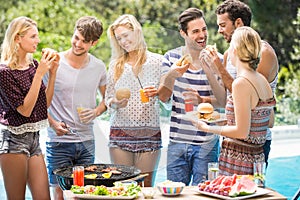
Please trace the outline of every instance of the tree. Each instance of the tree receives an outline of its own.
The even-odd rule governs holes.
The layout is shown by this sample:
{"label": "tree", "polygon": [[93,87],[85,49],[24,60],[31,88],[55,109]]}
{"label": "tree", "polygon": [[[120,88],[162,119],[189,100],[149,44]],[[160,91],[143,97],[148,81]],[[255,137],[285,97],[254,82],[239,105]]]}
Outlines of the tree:
{"label": "tree", "polygon": [[[289,63],[296,64],[291,58],[291,52],[293,52],[294,39],[297,35],[296,29],[294,23],[293,25],[293,20],[296,19],[297,14],[297,10],[300,5],[300,1],[292,0],[247,0],[246,3],[251,7],[253,14],[253,27],[260,33],[261,37],[269,42],[274,48],[277,54],[280,65],[287,66]],[[300,69],[299,65],[296,69]]]}
{"label": "tree", "polygon": [[[279,79],[281,82],[279,85],[277,93],[277,106],[276,106],[278,113],[276,116],[276,124],[296,124],[298,119],[300,118],[300,72],[299,68],[300,52],[300,41],[299,37],[295,37],[294,42],[295,40],[294,50],[292,54],[291,52],[291,57],[294,62],[299,64],[293,65],[289,63],[288,67],[282,67],[279,74]],[[296,34],[300,36],[300,7],[298,10],[297,19],[292,22],[296,28]]]}
{"label": "tree", "polygon": [[[39,58],[40,56],[41,49],[45,47],[49,47],[54,49],[58,51],[62,51],[67,49],[71,47],[71,37],[73,33],[76,20],[81,16],[90,15],[96,16],[97,18],[101,20],[104,25],[106,24],[106,20],[101,17],[95,11],[88,7],[80,1],[70,0],[29,0],[25,1],[18,1],[15,5],[8,9],[5,14],[5,20],[3,24],[6,28],[11,20],[19,16],[27,16],[38,22],[39,35],[41,40],[36,53],[34,57]],[[110,52],[109,48],[102,48],[102,41],[107,41],[105,32],[101,37],[100,41],[100,45],[92,49],[91,48],[91,53],[100,58],[107,56],[108,58]]]}

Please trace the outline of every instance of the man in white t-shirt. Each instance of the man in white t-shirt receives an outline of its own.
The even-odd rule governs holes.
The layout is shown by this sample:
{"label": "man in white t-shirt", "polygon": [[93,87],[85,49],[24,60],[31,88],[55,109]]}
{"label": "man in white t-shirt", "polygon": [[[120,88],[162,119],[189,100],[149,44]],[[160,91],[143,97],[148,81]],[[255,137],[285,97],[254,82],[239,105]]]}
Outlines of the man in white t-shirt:
{"label": "man in white t-shirt", "polygon": [[62,191],[58,185],[54,172],[55,169],[73,165],[88,164],[94,163],[95,155],[95,142],[93,130],[93,120],[107,110],[103,100],[97,106],[96,98],[98,90],[104,99],[106,87],[106,68],[104,62],[88,53],[91,47],[96,45],[103,31],[102,23],[95,17],[88,16],[79,18],[76,23],[75,30],[71,40],[72,47],[66,51],[60,53],[60,64],[55,83],[55,89],[51,105],[48,110],[48,118],[50,125],[48,129],[48,134],[46,146],[46,157],[49,181],[50,185],[53,189],[53,195],[56,200],[63,199],[63,195]]}

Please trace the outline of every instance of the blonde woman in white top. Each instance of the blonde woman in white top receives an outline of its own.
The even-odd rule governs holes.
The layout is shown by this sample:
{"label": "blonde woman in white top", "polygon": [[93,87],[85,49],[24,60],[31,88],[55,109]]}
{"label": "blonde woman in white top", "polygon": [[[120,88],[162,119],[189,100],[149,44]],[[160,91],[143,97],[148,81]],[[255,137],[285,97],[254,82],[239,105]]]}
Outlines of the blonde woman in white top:
{"label": "blonde woman in white top", "polygon": [[[105,97],[107,106],[111,112],[111,118],[110,139],[109,143],[111,160],[115,164],[120,164],[137,167],[143,173],[149,173],[149,176],[145,178],[145,186],[151,186],[154,180],[156,168],[160,157],[161,139],[161,133],[159,119],[159,104],[157,96],[157,89],[161,74],[162,55],[148,51],[144,38],[141,25],[134,16],[125,14],[119,17],[108,29],[108,35],[111,43],[112,53],[111,62],[109,66],[107,88]],[[116,90],[127,87],[130,91],[130,98],[116,99]],[[141,87],[149,98],[149,103],[141,103],[140,92]]]}

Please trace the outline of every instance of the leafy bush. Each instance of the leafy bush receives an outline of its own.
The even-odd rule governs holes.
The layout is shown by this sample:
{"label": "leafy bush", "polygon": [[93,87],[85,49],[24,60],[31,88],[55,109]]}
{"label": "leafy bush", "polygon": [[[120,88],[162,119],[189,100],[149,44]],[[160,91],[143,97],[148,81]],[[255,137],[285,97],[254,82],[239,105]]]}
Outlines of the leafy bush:
{"label": "leafy bush", "polygon": [[298,71],[296,76],[294,78],[287,80],[285,85],[284,86],[284,91],[285,91],[283,95],[278,97],[277,102],[277,104],[276,108],[277,108],[276,120],[275,124],[278,125],[287,125],[296,124],[298,119],[300,118],[300,72]]}
{"label": "leafy bush", "polygon": [[[298,37],[295,37],[294,42],[295,40],[295,44],[293,47],[294,51],[291,53],[291,57],[294,62],[299,64],[293,65],[291,64],[287,67],[282,67],[279,74],[279,81],[277,93],[277,105],[276,107],[278,112],[275,119],[275,125],[297,124],[297,121],[300,117],[300,73],[299,69],[300,65],[299,66],[300,56],[300,41]],[[297,34],[300,35],[300,7],[298,10],[297,19],[292,23],[295,25]]]}

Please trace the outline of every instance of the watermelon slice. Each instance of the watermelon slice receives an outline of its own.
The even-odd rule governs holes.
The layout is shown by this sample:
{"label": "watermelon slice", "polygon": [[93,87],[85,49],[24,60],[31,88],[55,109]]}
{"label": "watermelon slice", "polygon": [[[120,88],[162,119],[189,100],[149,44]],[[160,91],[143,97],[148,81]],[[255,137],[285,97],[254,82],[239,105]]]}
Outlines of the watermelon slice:
{"label": "watermelon slice", "polygon": [[238,180],[236,180],[236,182],[231,188],[231,192],[230,190],[229,196],[232,197],[248,195],[255,193],[257,189],[257,186],[254,181],[252,181],[249,177],[245,176],[243,176]]}

